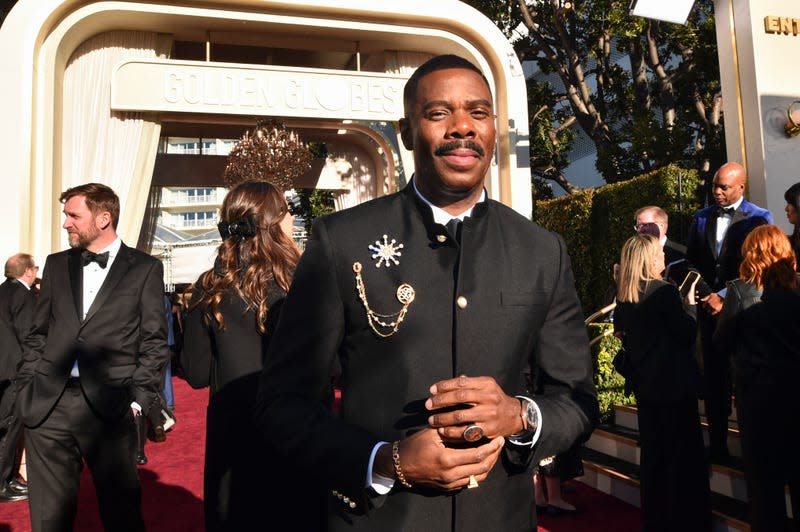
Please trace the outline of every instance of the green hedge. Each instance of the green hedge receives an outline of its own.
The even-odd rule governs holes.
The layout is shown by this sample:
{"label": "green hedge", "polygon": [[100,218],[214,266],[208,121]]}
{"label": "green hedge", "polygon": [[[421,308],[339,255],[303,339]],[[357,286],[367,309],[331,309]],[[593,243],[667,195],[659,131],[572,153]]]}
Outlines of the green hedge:
{"label": "green hedge", "polygon": [[[597,389],[600,414],[600,422],[609,424],[614,422],[614,404],[635,405],[634,395],[626,395],[624,389],[625,379],[615,371],[612,363],[615,355],[621,347],[621,341],[613,335],[608,335],[592,346],[592,359],[594,371],[594,378]],[[613,330],[613,323],[594,323],[588,325],[589,335],[592,339],[602,335],[606,331]]]}
{"label": "green hedge", "polygon": [[630,180],[582,191],[575,194],[535,203],[535,222],[562,235],[569,251],[576,280],[576,287],[586,316],[603,306],[605,294],[612,285],[611,270],[619,255],[619,250],[626,239],[633,234],[634,214],[637,209],[646,205],[657,205],[665,209],[669,216],[669,238],[684,244],[692,215],[701,207],[698,198],[698,171],[668,166]]}

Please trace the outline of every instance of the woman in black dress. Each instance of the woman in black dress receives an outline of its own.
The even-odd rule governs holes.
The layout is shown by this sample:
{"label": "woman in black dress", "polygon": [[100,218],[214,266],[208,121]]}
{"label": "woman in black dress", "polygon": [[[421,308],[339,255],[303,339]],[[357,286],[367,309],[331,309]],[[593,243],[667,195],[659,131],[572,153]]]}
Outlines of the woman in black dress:
{"label": "woman in black dress", "polygon": [[661,279],[660,274],[664,269],[664,252],[657,238],[646,234],[639,234],[627,240],[622,248],[617,279],[617,306],[615,312],[615,334],[621,337],[625,355],[625,377],[631,385],[637,400],[641,452],[640,471],[643,531],[710,531],[711,525],[709,483],[697,403],[700,378],[693,352],[696,332],[694,289],[690,289],[685,305],[677,288]]}
{"label": "woman in black dress", "polygon": [[[252,180],[239,183],[229,191],[221,207],[219,228],[222,240],[213,269],[204,272],[194,284],[185,322],[184,344],[181,359],[187,381],[195,388],[211,386],[207,417],[204,490],[206,529],[212,531],[278,530],[281,518],[302,523],[302,516],[291,511],[293,500],[304,500],[291,483],[300,479],[297,472],[277,458],[253,424],[252,411],[264,358],[280,305],[286,294],[300,253],[291,238],[293,218],[282,192],[267,181]],[[314,505],[308,505],[307,516],[314,513]]]}
{"label": "woman in black dress", "polygon": [[718,348],[732,351],[733,374],[736,393],[737,417],[741,433],[744,468],[748,491],[751,531],[756,532],[777,532],[788,530],[785,487],[789,486],[796,531],[800,503],[800,462],[797,451],[800,440],[800,403],[796,389],[800,366],[800,301],[795,255],[789,241],[780,228],[774,225],[763,225],[756,228],[748,235],[743,244],[739,279],[730,282],[714,340]]}

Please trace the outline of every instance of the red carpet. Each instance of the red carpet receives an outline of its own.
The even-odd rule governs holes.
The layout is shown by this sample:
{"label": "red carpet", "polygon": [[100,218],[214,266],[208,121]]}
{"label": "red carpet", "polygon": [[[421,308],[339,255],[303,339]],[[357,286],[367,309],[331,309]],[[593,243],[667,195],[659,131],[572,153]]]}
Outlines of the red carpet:
{"label": "red carpet", "polygon": [[[205,436],[205,414],[209,390],[194,390],[181,378],[173,378],[177,423],[164,443],[147,442],[146,451],[149,463],[139,468],[142,486],[144,519],[148,532],[199,532],[203,530],[202,485]],[[632,532],[640,530],[639,509],[578,482],[570,482],[576,492],[565,494],[565,499],[579,507],[581,511],[579,515],[555,517],[546,515],[540,517],[538,532]],[[78,514],[74,530],[80,532],[102,532],[91,475],[85,467],[82,478]],[[0,532],[28,532],[30,528],[27,502],[0,503]]]}
{"label": "red carpet", "polygon": [[[147,530],[151,532],[203,532],[203,463],[205,440],[205,416],[209,389],[194,390],[181,378],[173,378],[177,424],[168,434],[167,441],[160,443],[147,442],[145,450],[149,463],[139,467],[142,490],[143,513]],[[99,532],[103,530],[100,522],[94,488],[88,468],[84,468],[81,483],[78,513],[74,530],[81,532]],[[26,532],[30,530],[28,506],[26,502],[0,504],[0,532]]]}

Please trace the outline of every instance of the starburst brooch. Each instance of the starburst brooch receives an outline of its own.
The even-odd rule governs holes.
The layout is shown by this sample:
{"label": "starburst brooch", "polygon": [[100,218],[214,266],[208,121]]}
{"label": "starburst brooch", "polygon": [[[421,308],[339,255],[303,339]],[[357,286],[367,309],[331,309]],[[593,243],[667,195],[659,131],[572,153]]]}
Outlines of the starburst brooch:
{"label": "starburst brooch", "polygon": [[398,266],[399,262],[396,258],[401,256],[400,250],[404,247],[402,243],[397,243],[395,239],[389,241],[387,235],[383,234],[383,241],[376,240],[374,245],[369,245],[369,249],[373,251],[372,258],[377,260],[376,267],[380,267],[384,263],[386,267],[390,267],[392,263]]}

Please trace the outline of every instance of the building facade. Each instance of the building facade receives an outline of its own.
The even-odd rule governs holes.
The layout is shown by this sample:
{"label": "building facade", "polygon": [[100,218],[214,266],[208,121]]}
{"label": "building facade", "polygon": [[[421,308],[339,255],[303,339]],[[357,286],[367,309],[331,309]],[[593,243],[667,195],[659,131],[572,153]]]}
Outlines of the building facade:
{"label": "building facade", "polygon": [[[130,245],[151,241],[155,230],[154,199],[190,189],[219,194],[225,157],[213,154],[168,154],[159,149],[166,138],[237,139],[260,118],[278,119],[308,142],[325,144],[328,154],[308,177],[311,184],[337,191],[339,209],[402,188],[413,173],[413,159],[399,142],[397,122],[402,115],[402,87],[413,69],[433,55],[452,52],[473,60],[486,74],[495,95],[499,140],[487,186],[490,195],[529,217],[531,211],[527,103],[523,73],[515,54],[501,32],[483,15],[457,0],[423,1],[232,0],[172,2],[153,1],[19,0],[0,28],[0,76],[7,81],[0,85],[4,129],[0,133],[0,158],[3,162],[5,190],[0,203],[12,224],[0,233],[0,242],[8,254],[23,249],[40,256],[66,247],[58,195],[65,188],[90,181],[104,182],[115,189],[123,200],[119,234]],[[206,223],[206,210],[201,219],[181,220],[186,223]]]}

